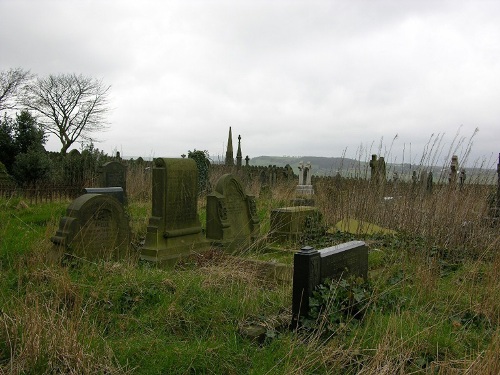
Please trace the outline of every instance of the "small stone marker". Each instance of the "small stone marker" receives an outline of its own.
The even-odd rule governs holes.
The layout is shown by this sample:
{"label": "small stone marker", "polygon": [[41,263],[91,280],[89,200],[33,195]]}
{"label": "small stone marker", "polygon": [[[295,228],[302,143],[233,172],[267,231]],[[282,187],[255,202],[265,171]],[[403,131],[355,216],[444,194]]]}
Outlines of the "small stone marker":
{"label": "small stone marker", "polygon": [[207,238],[213,243],[224,247],[231,250],[248,247],[254,242],[259,234],[260,226],[260,221],[257,214],[255,198],[245,193],[239,180],[234,176],[230,174],[226,174],[220,177],[216,185],[214,193],[207,195],[207,215],[206,232]]}
{"label": "small stone marker", "polygon": [[173,264],[181,257],[193,254],[196,250],[208,244],[202,235],[202,229],[197,211],[198,189],[198,172],[195,160],[190,158],[158,158],[154,160],[152,188],[152,215],[149,220],[145,244],[140,253],[141,259],[158,263]]}
{"label": "small stone marker", "polygon": [[100,182],[100,187],[121,187],[123,190],[126,198],[126,175],[127,167],[123,164],[117,161],[106,162],[102,167],[99,168]]}
{"label": "small stone marker", "polygon": [[318,251],[313,248],[308,246],[304,247],[294,255],[293,291],[292,300],[292,328],[296,328],[299,323],[300,316],[306,316],[309,311],[309,299],[317,285],[326,279],[337,279],[346,278],[350,276],[361,277],[366,280],[368,276],[368,249],[365,243],[361,241],[352,241],[335,246],[323,249]]}
{"label": "small stone marker", "polygon": [[125,258],[129,254],[130,236],[129,220],[121,204],[113,196],[101,194],[84,194],[73,201],[67,209],[66,216],[61,219],[59,229],[51,239],[55,245],[58,253],[62,252],[90,260],[96,260],[101,259],[108,260],[112,259],[116,260]]}
{"label": "small stone marker", "polygon": [[273,241],[281,242],[282,243],[287,241],[294,242],[298,240],[304,233],[306,229],[306,221],[308,217],[313,217],[319,214],[318,208],[310,206],[295,206],[293,207],[288,207],[272,209],[270,216],[270,235]]}

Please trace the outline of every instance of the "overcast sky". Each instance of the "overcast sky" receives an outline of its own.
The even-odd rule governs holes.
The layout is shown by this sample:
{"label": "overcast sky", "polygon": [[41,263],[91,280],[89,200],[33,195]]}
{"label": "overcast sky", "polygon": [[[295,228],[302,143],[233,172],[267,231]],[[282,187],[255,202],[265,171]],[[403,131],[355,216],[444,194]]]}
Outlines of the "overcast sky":
{"label": "overcast sky", "polygon": [[[468,143],[476,128],[470,161],[491,160],[495,165],[500,149],[500,1],[376,1],[242,1],[234,0],[222,1],[0,0],[0,70],[21,67],[39,75],[75,73],[99,78],[111,86],[110,97],[109,131],[98,136],[103,141],[95,145],[109,154],[116,149],[126,156],[179,156],[189,150],[208,150],[214,160],[224,155],[230,125],[233,132],[233,143],[236,153],[237,137],[241,133],[243,155],[344,156],[366,159],[370,153],[379,153],[396,162],[420,159],[428,143],[428,151],[436,138],[443,139],[432,151],[437,163],[444,163],[454,139],[458,155],[464,156]],[[47,149],[60,150],[59,141],[50,139]]]}

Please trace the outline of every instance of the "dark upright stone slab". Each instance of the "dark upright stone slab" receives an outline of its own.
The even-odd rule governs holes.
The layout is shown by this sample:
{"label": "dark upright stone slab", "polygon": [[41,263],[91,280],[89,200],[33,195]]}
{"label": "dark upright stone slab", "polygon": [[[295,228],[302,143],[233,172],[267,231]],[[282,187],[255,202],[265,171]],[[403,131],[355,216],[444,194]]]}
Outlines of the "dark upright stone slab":
{"label": "dark upright stone slab", "polygon": [[350,276],[361,277],[367,280],[368,274],[368,249],[365,243],[361,241],[353,241],[320,250],[319,251],[309,247],[305,247],[294,255],[293,293],[292,298],[292,328],[297,328],[301,316],[307,316],[309,309],[309,299],[317,285],[327,278],[332,279],[338,279],[350,277]]}
{"label": "dark upright stone slab", "polygon": [[126,198],[126,175],[127,167],[123,164],[117,161],[106,162],[102,167],[99,168],[100,182],[100,187],[120,187],[123,189],[125,200]]}

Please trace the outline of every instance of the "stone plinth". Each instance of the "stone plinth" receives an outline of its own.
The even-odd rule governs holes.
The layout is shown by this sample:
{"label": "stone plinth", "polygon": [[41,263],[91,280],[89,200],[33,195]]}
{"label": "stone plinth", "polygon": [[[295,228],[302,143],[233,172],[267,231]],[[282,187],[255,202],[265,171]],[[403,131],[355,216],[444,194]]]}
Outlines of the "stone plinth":
{"label": "stone plinth", "polygon": [[297,185],[296,190],[296,194],[299,196],[310,196],[314,194],[314,190],[312,185]]}
{"label": "stone plinth", "polygon": [[294,207],[289,207],[273,209],[271,212],[270,223],[270,233],[272,240],[279,242],[296,241],[304,233],[306,221],[307,218],[318,214],[318,209],[310,206],[296,206]]}

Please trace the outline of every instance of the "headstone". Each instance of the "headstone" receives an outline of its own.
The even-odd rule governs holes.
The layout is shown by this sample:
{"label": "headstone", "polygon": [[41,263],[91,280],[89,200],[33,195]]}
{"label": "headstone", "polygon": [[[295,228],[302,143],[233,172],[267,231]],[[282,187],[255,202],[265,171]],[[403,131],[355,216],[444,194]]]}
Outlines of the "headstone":
{"label": "headstone", "polygon": [[190,255],[207,245],[203,235],[197,209],[198,189],[198,172],[195,160],[190,158],[156,158],[154,162],[152,182],[152,215],[149,220],[145,244],[140,253],[141,259],[165,265],[176,263],[181,257]]}
{"label": "headstone", "polygon": [[378,172],[379,182],[381,183],[385,183],[386,181],[386,165],[384,157],[379,157],[378,164]]}
{"label": "headstone", "polygon": [[84,194],[76,199],[68,206],[65,217],[61,219],[58,231],[50,240],[55,244],[57,252],[61,252],[90,260],[112,260],[122,259],[129,255],[130,235],[129,220],[121,204],[113,196],[102,194]]}
{"label": "headstone", "polygon": [[127,167],[123,164],[117,161],[112,161],[106,163],[99,168],[100,182],[100,187],[120,187],[124,190],[124,195],[126,198],[126,175]]}
{"label": "headstone", "polygon": [[488,198],[489,198],[488,207],[489,205],[488,219],[492,225],[496,225],[499,223],[500,215],[500,153],[499,155],[499,161],[497,165],[497,187],[496,192],[491,193]]}
{"label": "headstone", "polygon": [[306,196],[310,196],[314,194],[314,190],[311,181],[311,164],[310,162],[304,165],[304,163],[300,162],[298,167],[299,171],[299,183],[296,188],[296,195],[299,197]]}
{"label": "headstone", "polygon": [[288,207],[272,209],[270,216],[270,238],[274,241],[279,243],[290,242],[296,242],[306,232],[306,225],[308,217],[315,217],[319,215],[319,211],[316,207],[308,206],[296,206],[294,207]]}
{"label": "headstone", "polygon": [[450,166],[449,180],[449,184],[452,185],[456,184],[457,180],[458,168],[459,164],[458,163],[458,156],[454,155],[453,154],[452,159]]}
{"label": "headstone", "polygon": [[426,189],[429,194],[431,194],[433,189],[433,174],[431,170],[428,174],[426,184]]}
{"label": "headstone", "polygon": [[377,156],[376,154],[372,154],[372,158],[369,164],[370,166],[371,171],[371,175],[370,176],[372,181],[377,182],[378,180],[378,163]]}
{"label": "headstone", "polygon": [[308,314],[310,306],[309,299],[317,285],[318,285],[326,279],[335,279],[348,278],[349,276],[360,277],[367,280],[368,274],[368,249],[365,243],[361,241],[353,241],[342,244],[317,251],[313,248],[308,246],[303,248],[294,255],[293,291],[292,300],[292,328],[297,327],[300,317]]}
{"label": "headstone", "polygon": [[460,171],[459,183],[460,189],[463,189],[465,183],[466,177],[466,172],[464,168],[463,167]]}
{"label": "headstone", "polygon": [[230,174],[225,174],[219,178],[213,193],[207,196],[207,212],[206,233],[207,239],[212,241],[213,244],[219,245],[230,250],[242,249],[250,246],[258,238],[260,227],[260,222],[257,213],[255,198],[245,193],[239,180],[234,176]]}

